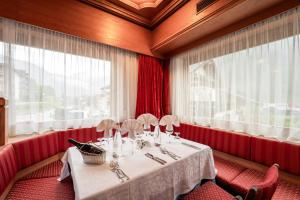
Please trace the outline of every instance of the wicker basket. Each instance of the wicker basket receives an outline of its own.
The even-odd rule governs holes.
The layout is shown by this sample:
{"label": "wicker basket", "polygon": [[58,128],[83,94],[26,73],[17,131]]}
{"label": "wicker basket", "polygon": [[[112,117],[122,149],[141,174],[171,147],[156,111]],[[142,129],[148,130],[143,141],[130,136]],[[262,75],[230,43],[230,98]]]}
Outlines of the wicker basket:
{"label": "wicker basket", "polygon": [[100,165],[105,163],[106,159],[106,154],[105,150],[102,154],[97,154],[89,153],[85,152],[80,149],[78,149],[80,152],[82,156],[83,160],[84,163],[87,164],[95,164]]}

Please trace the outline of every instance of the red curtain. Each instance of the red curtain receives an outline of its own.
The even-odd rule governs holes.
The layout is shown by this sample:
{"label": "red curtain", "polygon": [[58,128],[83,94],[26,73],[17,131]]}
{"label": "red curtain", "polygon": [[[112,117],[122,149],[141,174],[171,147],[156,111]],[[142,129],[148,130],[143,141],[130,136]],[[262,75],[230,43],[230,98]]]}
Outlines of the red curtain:
{"label": "red curtain", "polygon": [[168,59],[166,60],[164,60],[163,71],[163,82],[162,99],[162,105],[163,113],[164,115],[171,114],[170,97],[170,92],[169,83],[170,85],[169,74],[170,73],[169,70],[170,60]]}
{"label": "red curtain", "polygon": [[[138,80],[137,96],[136,111],[136,118],[141,114],[146,113],[150,113],[154,115],[159,118],[165,114],[170,111],[169,106],[170,106],[169,99],[169,71],[168,67],[169,67],[168,61],[164,61],[157,58],[152,57],[143,55],[139,55]],[[167,63],[166,68],[163,64]]]}

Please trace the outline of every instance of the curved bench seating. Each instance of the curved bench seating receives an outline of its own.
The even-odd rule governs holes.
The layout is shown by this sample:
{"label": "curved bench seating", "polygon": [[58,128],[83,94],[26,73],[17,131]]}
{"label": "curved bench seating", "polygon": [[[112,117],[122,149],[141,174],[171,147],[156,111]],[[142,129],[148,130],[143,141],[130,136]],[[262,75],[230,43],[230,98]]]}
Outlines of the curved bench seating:
{"label": "curved bench seating", "polygon": [[218,178],[217,179],[219,185],[220,183],[223,187],[231,183],[230,182],[245,170],[246,168],[242,166],[237,164],[223,159],[218,157],[214,156],[214,160],[215,168],[218,169],[218,173],[217,174]]}
{"label": "curved bench seating", "polygon": [[4,191],[7,186],[8,186],[15,176],[18,170],[17,160],[16,159],[16,155],[13,146],[11,144],[4,146],[0,151],[0,194]]}
{"label": "curved bench seating", "polygon": [[287,142],[282,142],[277,140],[260,137],[252,137],[250,146],[251,148],[251,160],[268,166],[272,165],[272,163],[277,163],[280,165],[280,169],[291,173],[296,175],[300,175],[300,144],[296,144]]}
{"label": "curved bench seating", "polygon": [[181,124],[179,128],[175,131],[180,131],[180,136],[184,138],[198,142],[209,146],[216,150],[217,150],[247,159],[250,159],[250,146],[251,136],[247,134],[238,133],[234,133],[226,131],[220,130],[188,124]]}
{"label": "curved bench seating", "polygon": [[[21,188],[20,183],[28,184],[25,181],[42,179],[46,177],[50,177],[53,175],[57,175],[59,163],[55,163],[39,170],[35,174],[27,175],[31,171],[26,172],[26,170],[50,158],[55,159],[60,159],[57,155],[64,151],[71,146],[68,142],[68,138],[73,138],[81,142],[85,142],[94,141],[103,135],[103,132],[96,132],[96,127],[90,128],[72,129],[64,131],[56,131],[39,135],[25,140],[6,145],[0,149],[0,199],[4,199],[12,185],[16,182],[17,187]],[[55,181],[49,186],[57,187],[58,183],[55,176]],[[33,181],[32,185],[40,182],[37,181]],[[24,179],[22,180],[18,181],[18,179]],[[44,167],[42,165],[38,167]]]}
{"label": "curved bench seating", "polygon": [[180,131],[181,137],[201,143],[208,145],[213,149],[259,163],[269,166],[277,162],[280,166],[280,169],[298,176],[300,175],[300,144],[296,144],[287,142],[283,142],[276,140],[262,137],[254,136],[247,134],[227,131],[214,129],[207,127],[205,127],[187,124],[181,124],[181,126],[174,131]]}
{"label": "curved bench seating", "polygon": [[[27,174],[18,175],[20,172],[40,163],[52,156],[60,154],[71,146],[67,141],[68,138],[73,138],[82,142],[94,141],[98,138],[102,136],[103,133],[96,132],[96,127],[90,128],[73,129],[64,131],[56,131],[41,135],[25,140],[4,146],[0,151],[0,176],[1,180],[0,185],[0,199],[4,197],[8,192],[7,192],[14,183],[19,180],[14,188],[20,184],[19,182],[28,180],[50,178],[49,181],[53,181],[50,176],[57,173],[57,171],[51,175],[47,174],[47,169],[41,169],[33,174],[26,177]],[[181,132],[181,137],[198,142],[209,145],[215,150],[227,153],[238,157],[267,165],[277,163],[281,165],[283,170],[296,175],[300,175],[300,145],[277,141],[260,137],[250,136],[252,135],[212,129],[211,128],[185,124],[181,124],[181,127],[174,129]],[[224,161],[216,159],[215,163],[218,170],[218,180],[226,184],[231,184],[238,181],[237,177],[245,174],[246,168],[232,164],[224,163]],[[288,191],[287,184],[281,184],[280,194]],[[32,184],[37,184],[37,181]],[[59,183],[55,182],[54,185]],[[254,177],[252,173],[251,177]],[[57,164],[52,164],[57,166]]]}

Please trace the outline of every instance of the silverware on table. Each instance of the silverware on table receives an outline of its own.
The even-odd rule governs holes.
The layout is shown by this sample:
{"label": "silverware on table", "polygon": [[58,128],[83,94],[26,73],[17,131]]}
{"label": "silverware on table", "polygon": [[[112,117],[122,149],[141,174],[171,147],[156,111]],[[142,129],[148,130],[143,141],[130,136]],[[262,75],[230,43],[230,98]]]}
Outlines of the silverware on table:
{"label": "silverware on table", "polygon": [[164,147],[160,147],[160,151],[164,154],[167,154],[168,155],[175,160],[177,160],[181,158],[181,157],[169,151],[165,148]]}
{"label": "silverware on table", "polygon": [[163,165],[167,163],[166,161],[160,158],[156,157],[153,155],[149,153],[146,153],[145,156],[153,160],[154,160],[159,163]]}
{"label": "silverware on table", "polygon": [[123,184],[123,182],[128,180],[130,179],[128,175],[125,174],[125,173],[120,167],[117,161],[111,161],[110,164],[111,171],[113,171],[121,181]]}
{"label": "silverware on table", "polygon": [[183,142],[182,143],[180,143],[184,145],[198,150],[203,150],[201,148],[194,145]]}

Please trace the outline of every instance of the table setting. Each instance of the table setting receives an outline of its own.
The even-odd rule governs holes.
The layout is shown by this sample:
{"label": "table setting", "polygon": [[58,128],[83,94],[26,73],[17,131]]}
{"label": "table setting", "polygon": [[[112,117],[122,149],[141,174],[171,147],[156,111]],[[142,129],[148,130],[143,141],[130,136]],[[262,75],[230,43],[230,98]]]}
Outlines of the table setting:
{"label": "table setting", "polygon": [[[70,174],[74,183],[75,199],[129,199],[135,199],[139,200],[144,199],[176,199],[178,195],[186,193],[192,190],[202,179],[214,179],[216,175],[211,147],[184,139],[179,137],[180,133],[174,135],[161,132],[157,123],[153,132],[146,127],[144,126],[138,135],[135,131],[127,135],[118,127],[113,137],[100,138],[97,143],[90,143],[93,147],[98,148],[104,152],[105,157],[102,163],[86,163],[83,155],[78,147],[70,147],[65,154],[62,159],[64,166],[59,180],[61,181]],[[144,133],[144,128],[148,130]]]}

